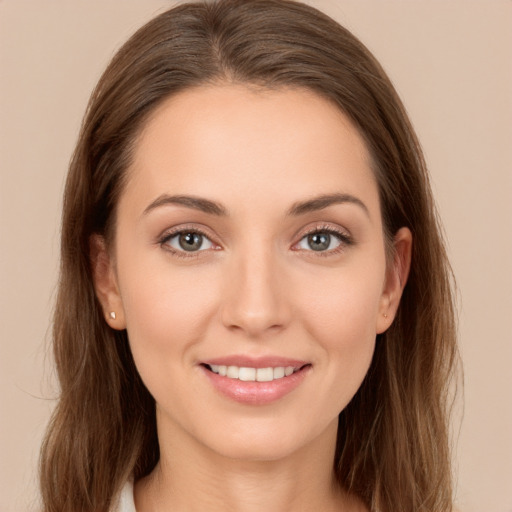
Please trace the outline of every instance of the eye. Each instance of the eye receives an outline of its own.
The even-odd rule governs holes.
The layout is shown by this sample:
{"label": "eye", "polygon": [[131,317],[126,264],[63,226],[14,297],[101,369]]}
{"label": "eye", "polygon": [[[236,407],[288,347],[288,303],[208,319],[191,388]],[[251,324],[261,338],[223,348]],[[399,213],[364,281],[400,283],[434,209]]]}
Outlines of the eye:
{"label": "eye", "polygon": [[342,246],[350,245],[352,242],[349,236],[343,233],[338,232],[332,229],[319,229],[304,236],[295,246],[296,249],[301,250],[317,252],[336,252],[344,247]]}
{"label": "eye", "polygon": [[207,236],[199,232],[189,230],[191,231],[183,231],[168,235],[161,241],[162,245],[167,245],[175,251],[184,252],[197,252],[213,248],[214,246]]}

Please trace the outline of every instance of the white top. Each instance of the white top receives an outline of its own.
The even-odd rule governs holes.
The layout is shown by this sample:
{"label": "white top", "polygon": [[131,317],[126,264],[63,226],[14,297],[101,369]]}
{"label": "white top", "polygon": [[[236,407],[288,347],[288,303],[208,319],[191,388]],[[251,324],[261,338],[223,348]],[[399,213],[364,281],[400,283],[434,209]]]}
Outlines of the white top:
{"label": "white top", "polygon": [[134,501],[133,488],[133,483],[130,479],[124,486],[121,492],[119,500],[117,506],[113,508],[111,512],[136,512]]}

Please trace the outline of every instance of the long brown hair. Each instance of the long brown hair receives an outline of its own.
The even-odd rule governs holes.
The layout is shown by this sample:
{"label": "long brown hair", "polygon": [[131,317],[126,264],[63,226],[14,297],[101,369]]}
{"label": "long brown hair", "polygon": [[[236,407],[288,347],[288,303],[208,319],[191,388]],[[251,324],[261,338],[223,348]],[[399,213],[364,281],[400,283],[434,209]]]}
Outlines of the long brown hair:
{"label": "long brown hair", "polygon": [[111,241],[114,234],[116,207],[136,139],[149,115],[163,100],[183,89],[203,84],[229,82],[253,84],[269,88],[304,87],[331,100],[355,123],[368,146],[379,188],[383,221],[388,242],[402,225],[411,228],[414,242],[410,275],[394,324],[378,338],[373,361],[360,390],[339,417],[339,430],[334,471],[341,486],[359,496],[371,510],[383,512],[451,511],[452,496],[447,419],[449,380],[457,360],[451,276],[422,153],[403,106],[387,76],[371,54],[351,33],[312,7],[287,0],[224,0],[179,5],[150,21],[122,47],[104,73],[92,95],[68,174],[63,209],[60,281],[53,326],[54,352],[61,393],[41,451],[41,486],[45,512],[105,512],[130,474],[137,480],[151,472],[159,458],[154,401],[137,374],[125,333],[112,330],[106,323],[94,291],[89,252],[90,235],[97,233]]}

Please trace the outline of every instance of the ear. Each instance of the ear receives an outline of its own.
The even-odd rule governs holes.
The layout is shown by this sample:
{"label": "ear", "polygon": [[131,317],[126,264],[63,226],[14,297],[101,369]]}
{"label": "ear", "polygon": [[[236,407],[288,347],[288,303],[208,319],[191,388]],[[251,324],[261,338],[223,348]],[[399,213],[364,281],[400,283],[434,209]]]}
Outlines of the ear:
{"label": "ear", "polygon": [[121,330],[126,328],[125,317],[121,296],[119,290],[113,259],[109,252],[104,238],[99,235],[92,235],[89,240],[90,258],[95,291],[102,308],[107,323],[114,329]]}
{"label": "ear", "polygon": [[383,291],[380,302],[377,320],[376,329],[377,334],[384,332],[390,327],[396,315],[401,297],[408,278],[411,263],[412,241],[412,233],[408,228],[404,227],[397,231],[394,237],[393,244],[393,260],[389,262],[386,275]]}

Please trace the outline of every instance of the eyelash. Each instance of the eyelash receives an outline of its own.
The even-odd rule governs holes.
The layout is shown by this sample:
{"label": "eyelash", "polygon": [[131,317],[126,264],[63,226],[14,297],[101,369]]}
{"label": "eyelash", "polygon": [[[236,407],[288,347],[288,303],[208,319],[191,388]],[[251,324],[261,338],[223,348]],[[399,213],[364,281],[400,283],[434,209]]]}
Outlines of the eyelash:
{"label": "eyelash", "polygon": [[336,255],[342,252],[348,247],[354,244],[354,240],[347,232],[329,225],[320,225],[322,226],[317,226],[303,234],[298,242],[293,245],[296,246],[303,240],[309,236],[316,234],[327,234],[336,237],[340,243],[336,248],[330,250],[322,251],[305,250],[299,249],[293,249],[299,251],[303,251],[307,253],[312,253],[311,256],[318,257],[327,257]]}
{"label": "eyelash", "polygon": [[178,258],[190,259],[199,257],[204,250],[200,251],[189,251],[191,252],[177,250],[166,244],[173,238],[180,235],[185,234],[196,234],[201,236],[205,238],[210,241],[214,245],[218,245],[211,241],[211,236],[204,231],[194,226],[189,228],[186,226],[175,230],[167,232],[158,240],[158,244],[165,250],[168,251]]}
{"label": "eyelash", "polygon": [[[315,256],[326,257],[338,254],[350,246],[354,244],[353,238],[346,232],[329,225],[318,226],[304,233],[299,240],[292,246],[292,250],[313,253]],[[215,246],[216,244],[212,241],[210,236],[204,231],[194,226],[189,228],[185,226],[170,232],[166,232],[163,236],[159,238],[158,243],[163,249],[170,252],[177,257],[187,259],[200,257],[201,253],[208,250],[191,251],[189,252],[174,249],[167,243],[173,238],[182,234],[196,234],[205,238]],[[296,246],[307,237],[316,234],[327,234],[336,237],[340,243],[336,248],[324,251],[318,251],[299,249],[293,249]]]}

